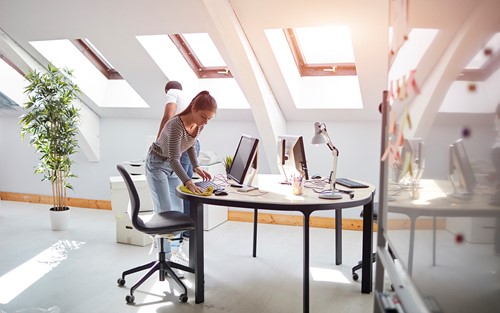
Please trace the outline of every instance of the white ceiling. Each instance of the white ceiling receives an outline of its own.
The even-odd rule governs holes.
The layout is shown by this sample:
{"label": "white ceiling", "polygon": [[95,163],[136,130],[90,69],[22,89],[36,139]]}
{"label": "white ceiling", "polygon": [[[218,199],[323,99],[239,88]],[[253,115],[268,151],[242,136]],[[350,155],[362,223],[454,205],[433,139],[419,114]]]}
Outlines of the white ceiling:
{"label": "white ceiling", "polygon": [[[259,129],[272,128],[271,121],[280,120],[282,125],[291,120],[379,120],[378,108],[383,90],[387,88],[387,77],[389,53],[388,37],[389,17],[389,5],[404,2],[399,0],[360,0],[356,1],[334,0],[184,0],[149,0],[145,1],[127,0],[94,0],[78,1],[56,0],[35,1],[21,0],[16,1],[0,0],[0,30],[32,56],[39,60],[44,60],[28,41],[74,38],[88,38],[99,49],[150,107],[146,109],[127,109],[101,108],[83,99],[90,108],[101,117],[146,117],[157,118],[162,114],[165,82],[172,78],[166,77],[139,42],[135,36],[176,33],[207,32],[211,36],[251,106],[251,110],[219,110],[218,119],[237,119],[252,118],[257,121],[263,119]],[[363,105],[362,110],[301,110],[296,108],[264,32],[265,29],[317,26],[330,24],[347,24],[351,30]],[[420,66],[419,77],[422,81],[429,76],[449,44],[478,1],[474,0],[421,0],[409,2],[408,27],[435,28],[442,30]],[[0,40],[0,51],[25,72],[30,66],[4,40]],[[2,109],[0,116],[10,114]]]}

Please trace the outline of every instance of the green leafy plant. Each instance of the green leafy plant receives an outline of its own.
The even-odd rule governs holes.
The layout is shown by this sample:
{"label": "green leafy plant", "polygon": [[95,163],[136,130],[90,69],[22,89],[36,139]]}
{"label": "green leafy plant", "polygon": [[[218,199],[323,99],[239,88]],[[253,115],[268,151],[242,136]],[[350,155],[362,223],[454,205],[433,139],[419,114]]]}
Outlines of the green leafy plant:
{"label": "green leafy plant", "polygon": [[229,171],[231,167],[233,160],[233,156],[226,156],[223,161],[225,168],[226,174],[230,172]]}
{"label": "green leafy plant", "polygon": [[27,134],[31,136],[30,143],[39,155],[40,162],[35,168],[35,173],[43,174],[42,181],[47,180],[52,183],[53,210],[59,211],[66,210],[66,188],[73,189],[72,185],[68,182],[68,178],[78,177],[70,171],[74,162],[71,157],[77,152],[78,144],[77,136],[80,117],[80,110],[72,104],[80,91],[79,87],[71,81],[73,71],[66,69],[59,69],[51,64],[42,72],[35,70],[29,72],[25,77],[29,83],[24,92],[28,95],[28,100],[25,104],[26,113],[20,117],[21,133],[22,142]]}

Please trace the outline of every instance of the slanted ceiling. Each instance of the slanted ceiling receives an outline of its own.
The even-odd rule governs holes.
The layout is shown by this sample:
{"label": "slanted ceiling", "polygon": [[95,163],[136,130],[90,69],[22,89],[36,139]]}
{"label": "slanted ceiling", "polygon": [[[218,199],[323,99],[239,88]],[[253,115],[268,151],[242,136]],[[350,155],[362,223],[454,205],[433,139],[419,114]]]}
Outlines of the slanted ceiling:
{"label": "slanted ceiling", "polygon": [[[387,75],[389,64],[389,9],[392,4],[406,1],[380,0],[360,0],[356,1],[334,0],[148,0],[97,0],[75,1],[60,0],[26,1],[0,0],[0,30],[29,55],[43,64],[44,60],[28,42],[41,40],[87,38],[96,46],[150,107],[138,109],[101,108],[82,97],[83,102],[95,115],[94,120],[103,117],[150,118],[158,119],[163,110],[165,82],[172,78],[166,77],[137,40],[135,36],[165,34],[206,32],[210,35],[250,104],[250,110],[236,110],[226,109],[218,111],[218,120],[254,120],[270,159],[274,157],[276,135],[285,132],[287,121],[342,120],[380,120],[378,109],[383,90],[387,88]],[[357,110],[333,109],[312,110],[295,108],[291,92],[286,84],[265,33],[267,29],[333,25],[349,25],[352,35],[353,47],[364,108]],[[408,26],[418,28],[435,28],[441,31],[419,66],[418,78],[424,90],[426,81],[440,63],[443,55],[477,4],[496,1],[456,0],[408,1]],[[32,66],[19,53],[0,39],[0,51],[24,72]],[[431,91],[428,100],[438,107],[439,98]],[[450,59],[448,66],[464,61]],[[0,116],[11,114],[0,109]],[[456,77],[446,76],[449,81]],[[99,136],[95,133],[89,137]]]}
{"label": "slanted ceiling", "polygon": [[[137,40],[135,36],[181,33],[206,32],[211,36],[251,105],[257,112],[219,112],[218,119],[257,118],[259,113],[278,110],[286,120],[324,119],[329,115],[331,119],[378,119],[377,107],[386,84],[388,45],[388,0],[339,1],[323,0],[301,1],[190,0],[176,1],[165,0],[157,1],[110,0],[68,1],[61,0],[37,1],[16,1],[0,0],[0,29],[36,59],[43,59],[28,41],[75,38],[88,38],[106,57],[141,97],[150,105],[151,109],[128,109],[100,108],[90,103],[86,103],[101,117],[145,117],[156,118],[161,115],[164,98],[163,88],[166,81],[173,78],[166,77]],[[264,29],[317,26],[349,24],[353,35],[353,43],[364,106],[363,110],[300,110],[295,108],[290,91],[285,83],[265,34]],[[27,65],[15,58],[10,57],[23,71],[27,69]],[[268,108],[273,101],[276,108]]]}

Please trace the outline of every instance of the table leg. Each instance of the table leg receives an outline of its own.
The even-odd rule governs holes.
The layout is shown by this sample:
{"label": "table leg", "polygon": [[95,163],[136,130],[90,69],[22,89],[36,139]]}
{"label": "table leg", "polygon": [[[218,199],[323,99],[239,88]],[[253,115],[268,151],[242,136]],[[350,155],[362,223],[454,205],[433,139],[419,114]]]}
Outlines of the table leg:
{"label": "table leg", "polygon": [[437,223],[436,222],[436,218],[434,215],[433,220],[433,256],[432,263],[434,267],[436,264],[436,230]]}
{"label": "table leg", "polygon": [[500,217],[497,217],[496,219],[495,236],[495,253],[499,255],[500,255]]}
{"label": "table leg", "polygon": [[195,221],[195,230],[191,232],[189,246],[189,267],[194,268],[195,273],[195,303],[200,303],[204,302],[204,247],[203,214],[203,204],[192,201],[190,203],[190,217]]}
{"label": "table leg", "polygon": [[336,209],[335,212],[335,247],[336,261],[336,265],[341,265],[342,263],[342,209]]}
{"label": "table leg", "polygon": [[309,312],[309,229],[310,213],[303,212],[304,216],[304,247],[303,256],[304,260],[303,269],[303,312],[305,313]]}
{"label": "table leg", "polygon": [[364,205],[363,212],[363,232],[362,255],[362,270],[361,293],[371,293],[372,289],[372,276],[373,268],[372,264],[373,242],[373,194],[372,199],[368,204]]}
{"label": "table leg", "polygon": [[253,236],[253,257],[256,257],[257,241],[257,232],[258,214],[258,209],[254,209],[254,219]]}
{"label": "table leg", "polygon": [[410,217],[410,244],[409,248],[408,265],[408,274],[411,278],[412,272],[413,262],[414,246],[415,230],[416,218],[412,217]]}

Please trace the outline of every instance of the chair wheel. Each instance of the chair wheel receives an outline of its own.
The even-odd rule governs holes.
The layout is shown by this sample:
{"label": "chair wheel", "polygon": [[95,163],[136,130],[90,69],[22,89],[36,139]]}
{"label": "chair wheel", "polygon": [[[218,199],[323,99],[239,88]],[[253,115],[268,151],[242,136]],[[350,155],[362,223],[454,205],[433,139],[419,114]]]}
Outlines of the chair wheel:
{"label": "chair wheel", "polygon": [[353,273],[352,277],[354,281],[357,281],[359,277],[357,273]]}
{"label": "chair wheel", "polygon": [[188,300],[188,296],[185,294],[181,294],[179,297],[179,301],[183,303],[186,303]]}
{"label": "chair wheel", "polygon": [[125,279],[119,278],[117,281],[118,285],[120,286],[124,286],[125,284]]}
{"label": "chair wheel", "polygon": [[132,295],[127,295],[126,298],[127,305],[128,304],[134,303],[135,299],[136,298]]}

